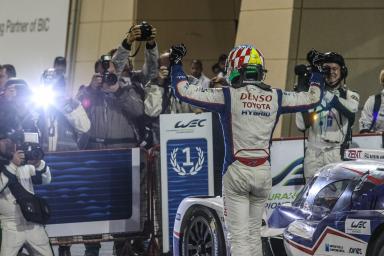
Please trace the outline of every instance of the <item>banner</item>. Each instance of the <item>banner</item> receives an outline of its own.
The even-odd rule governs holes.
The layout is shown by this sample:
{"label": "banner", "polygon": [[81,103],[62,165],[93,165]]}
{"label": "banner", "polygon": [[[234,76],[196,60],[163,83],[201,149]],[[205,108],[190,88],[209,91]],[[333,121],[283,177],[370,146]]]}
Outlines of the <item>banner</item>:
{"label": "banner", "polygon": [[163,252],[168,252],[175,217],[177,209],[180,203],[185,197],[197,195],[213,195],[214,191],[213,170],[212,120],[211,113],[204,113],[200,114],[169,114],[160,116],[161,157],[162,215],[163,248]]}
{"label": "banner", "polygon": [[36,193],[46,199],[50,205],[52,214],[46,229],[49,237],[73,236],[78,235],[111,233],[130,232],[137,232],[141,230],[140,223],[140,148],[132,149],[67,152],[49,153],[45,158],[47,163],[50,167],[53,182],[44,185],[36,186]]}
{"label": "banner", "polygon": [[31,88],[40,83],[40,77],[44,70],[53,66],[53,61],[56,56],[65,56],[67,33],[69,10],[70,0],[0,0],[0,47],[1,51],[0,58],[0,64],[11,64],[15,66],[18,77],[26,80]]}

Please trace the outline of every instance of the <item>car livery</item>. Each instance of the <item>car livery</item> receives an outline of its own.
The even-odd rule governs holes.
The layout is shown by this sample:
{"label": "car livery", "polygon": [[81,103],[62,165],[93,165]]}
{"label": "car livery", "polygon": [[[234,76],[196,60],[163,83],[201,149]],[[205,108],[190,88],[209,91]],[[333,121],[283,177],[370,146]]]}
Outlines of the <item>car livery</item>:
{"label": "car livery", "polygon": [[[287,255],[291,256],[326,255],[362,255],[375,256],[384,255],[384,163],[370,160],[359,160],[355,161],[344,162],[328,165],[320,169],[315,176],[304,188],[293,203],[289,206],[278,206],[268,220],[268,229],[284,230],[282,234]],[[379,151],[357,150],[368,159],[382,159],[384,155]]]}
{"label": "car livery", "polygon": [[[263,249],[264,255],[286,255],[293,256],[322,255],[326,256],[353,255],[362,255],[375,256],[384,255],[384,163],[378,160],[384,159],[384,152],[375,150],[352,149],[345,153],[356,157],[375,160],[364,160],[348,161],[327,165],[320,169],[312,180],[301,191],[292,204],[278,206],[272,213],[262,230]],[[190,197],[183,200],[178,209],[173,232],[173,255],[230,255],[226,234],[223,215],[223,203],[221,197]]]}

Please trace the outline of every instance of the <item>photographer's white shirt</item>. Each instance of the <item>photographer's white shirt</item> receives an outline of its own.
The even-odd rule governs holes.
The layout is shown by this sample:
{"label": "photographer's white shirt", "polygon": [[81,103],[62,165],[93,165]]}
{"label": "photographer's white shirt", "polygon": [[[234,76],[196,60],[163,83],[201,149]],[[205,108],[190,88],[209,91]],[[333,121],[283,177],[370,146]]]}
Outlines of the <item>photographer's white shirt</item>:
{"label": "photographer's white shirt", "polygon": [[[0,191],[2,191],[0,194],[0,221],[14,221],[16,225],[27,223],[23,216],[21,212],[20,208],[16,202],[16,198],[12,194],[10,190],[7,186],[8,182],[8,177],[6,177],[4,173],[0,173]],[[36,170],[41,171],[45,167],[45,163],[42,159],[40,166],[36,169],[33,165],[24,165],[19,167],[12,163],[5,168],[10,172],[16,175],[20,184],[28,191],[34,195],[33,183],[31,177],[36,175]],[[43,184],[50,183],[51,179],[51,175],[48,165],[46,172],[42,174],[42,180]]]}

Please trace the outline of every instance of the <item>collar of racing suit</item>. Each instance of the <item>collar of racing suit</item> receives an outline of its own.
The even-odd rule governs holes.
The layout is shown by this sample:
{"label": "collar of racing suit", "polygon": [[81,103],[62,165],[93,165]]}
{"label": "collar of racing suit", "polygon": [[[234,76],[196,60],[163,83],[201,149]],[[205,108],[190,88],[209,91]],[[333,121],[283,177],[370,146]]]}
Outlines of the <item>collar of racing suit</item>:
{"label": "collar of racing suit", "polygon": [[270,91],[271,91],[271,86],[266,84],[261,81],[251,80],[243,80],[242,82],[237,84],[238,85],[232,85],[232,87],[236,88],[240,88],[249,85],[253,85],[258,87],[263,90]]}

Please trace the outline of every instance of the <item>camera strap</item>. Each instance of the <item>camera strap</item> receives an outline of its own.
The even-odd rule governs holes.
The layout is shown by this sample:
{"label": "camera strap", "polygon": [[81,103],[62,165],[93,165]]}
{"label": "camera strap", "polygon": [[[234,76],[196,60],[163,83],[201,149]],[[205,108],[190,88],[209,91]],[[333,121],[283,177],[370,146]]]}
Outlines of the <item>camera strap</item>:
{"label": "camera strap", "polygon": [[135,51],[134,54],[127,56],[131,58],[132,58],[136,56],[138,53],[141,47],[141,43],[142,44],[140,41],[139,45]]}
{"label": "camera strap", "polygon": [[16,175],[13,174],[4,168],[2,171],[9,180],[7,185],[10,190],[12,194],[15,198],[17,203],[20,207],[20,209],[25,219],[28,221],[43,225],[47,223],[50,217],[51,213],[50,208],[47,202],[42,198],[30,192],[22,186],[18,180]]}

